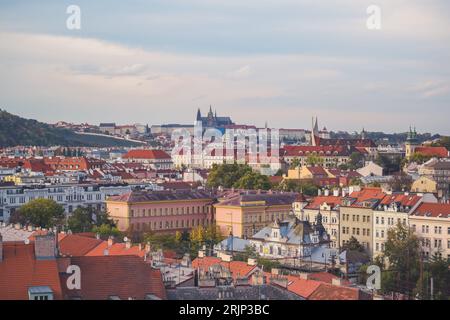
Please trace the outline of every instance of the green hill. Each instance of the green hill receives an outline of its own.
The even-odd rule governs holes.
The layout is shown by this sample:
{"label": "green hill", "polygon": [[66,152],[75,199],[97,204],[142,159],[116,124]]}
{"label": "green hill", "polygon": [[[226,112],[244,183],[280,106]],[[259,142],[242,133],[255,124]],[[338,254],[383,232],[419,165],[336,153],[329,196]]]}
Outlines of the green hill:
{"label": "green hill", "polygon": [[51,146],[55,145],[66,146],[81,146],[104,147],[134,146],[138,144],[127,141],[106,137],[86,135],[79,135],[68,129],[57,128],[45,123],[30,119],[25,119],[0,109],[0,147],[8,147],[21,145],[24,146]]}

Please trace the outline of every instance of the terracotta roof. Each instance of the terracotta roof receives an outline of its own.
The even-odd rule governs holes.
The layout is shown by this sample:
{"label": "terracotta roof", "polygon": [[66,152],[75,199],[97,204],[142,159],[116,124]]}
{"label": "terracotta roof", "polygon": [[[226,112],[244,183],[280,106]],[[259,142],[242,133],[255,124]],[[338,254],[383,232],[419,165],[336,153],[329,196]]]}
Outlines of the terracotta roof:
{"label": "terracotta roof", "polygon": [[343,197],[337,196],[318,196],[313,198],[311,202],[304,208],[309,209],[319,209],[321,204],[326,203],[332,207],[333,210],[335,206],[336,206],[341,204],[342,198]]}
{"label": "terracotta roof", "polygon": [[13,242],[3,242],[3,261],[0,262],[0,300],[28,300],[28,288],[36,286],[48,286],[52,289],[55,301],[63,298],[58,270],[57,260],[36,260],[34,253],[34,243],[28,244]]}
{"label": "terracotta roof", "polygon": [[[144,300],[149,293],[162,299],[166,299],[166,294],[160,271],[153,268],[137,256],[85,256],[83,257],[71,257],[71,264],[79,266],[82,273],[80,290],[65,290],[64,295],[68,298],[79,298],[87,300],[104,300],[108,299],[112,296],[116,296],[121,299],[126,300],[130,298]],[[66,274],[62,278],[63,284],[68,279]]]}
{"label": "terracotta roof", "polygon": [[449,156],[449,151],[444,147],[435,147],[423,146],[419,146],[414,149],[415,154],[416,153],[419,153],[428,156],[445,158]]}
{"label": "terracotta roof", "polygon": [[171,159],[171,157],[169,154],[162,150],[137,149],[136,149],[126,152],[128,153],[123,156],[123,158],[128,159]]}
{"label": "terracotta roof", "polygon": [[360,294],[360,290],[358,288],[354,288],[342,286],[336,286],[329,284],[322,283],[314,291],[309,297],[308,300],[359,300],[368,299],[369,296],[365,297]]}
{"label": "terracotta roof", "polygon": [[260,202],[264,201],[265,205],[269,206],[280,205],[291,205],[299,194],[291,192],[277,193],[271,193],[265,192],[257,193],[249,191],[249,192],[245,191],[238,193],[232,193],[221,201],[215,206],[240,206],[246,202]]}
{"label": "terracotta roof", "polygon": [[372,207],[376,206],[386,195],[382,190],[381,188],[371,188],[367,187],[359,191],[352,192],[349,196],[344,199],[348,200],[352,200],[350,206],[353,207],[368,207],[363,204],[368,203],[370,203],[371,208]]}
{"label": "terracotta roof", "polygon": [[321,285],[321,282],[315,280],[311,280],[301,279],[300,277],[294,276],[287,276],[288,280],[288,290],[306,299],[308,299],[311,294]]}
{"label": "terracotta roof", "polygon": [[140,202],[163,201],[175,201],[188,200],[213,199],[213,197],[207,192],[199,190],[193,190],[185,191],[179,190],[174,192],[172,191],[134,191],[117,196],[113,196],[108,199],[108,201],[127,202]]}
{"label": "terracotta roof", "polygon": [[93,248],[89,251],[85,253],[85,256],[104,256],[106,248],[108,251],[108,255],[113,256],[132,255],[140,257],[144,257],[145,253],[145,249],[139,249],[139,246],[131,246],[130,248],[126,248],[126,243],[115,243],[111,246],[108,246],[108,241],[101,241],[101,243]]}
{"label": "terracotta roof", "polygon": [[328,156],[347,156],[351,154],[349,148],[342,146],[285,146],[281,152],[280,150],[280,155],[291,157],[307,156],[307,155],[315,153],[319,155]]}
{"label": "terracotta roof", "polygon": [[103,242],[102,240],[75,234],[66,235],[63,239],[59,240],[59,247],[61,255],[76,256],[82,256],[86,254],[98,246]]}
{"label": "terracotta roof", "polygon": [[398,194],[386,195],[383,199],[380,204],[384,205],[388,205],[394,202],[399,203],[403,206],[413,207],[422,197],[417,195],[405,195],[403,192],[402,194]]}
{"label": "terracotta roof", "polygon": [[440,217],[445,218],[449,218],[450,216],[450,204],[434,203],[429,203],[423,202],[425,203],[422,203],[414,210],[413,215],[422,216]]}
{"label": "terracotta roof", "polygon": [[227,262],[223,261],[219,258],[215,257],[205,257],[201,258],[196,258],[192,263],[192,268],[196,269],[197,268],[205,270],[208,270],[211,265],[219,264],[229,269],[231,273],[233,278],[240,277],[246,277],[250,275],[250,273],[258,266],[249,266],[246,262],[240,261],[235,261]]}

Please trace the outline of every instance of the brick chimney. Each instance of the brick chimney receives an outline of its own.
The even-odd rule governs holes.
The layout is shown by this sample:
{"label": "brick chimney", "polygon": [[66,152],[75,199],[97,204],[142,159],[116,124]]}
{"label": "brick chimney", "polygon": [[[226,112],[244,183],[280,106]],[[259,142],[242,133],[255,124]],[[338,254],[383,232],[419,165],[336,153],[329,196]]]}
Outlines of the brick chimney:
{"label": "brick chimney", "polygon": [[56,255],[56,235],[51,232],[50,232],[46,235],[39,235],[35,237],[34,247],[35,251],[35,256],[37,260],[42,260],[55,259]]}
{"label": "brick chimney", "polygon": [[107,241],[108,247],[111,247],[114,243],[114,238],[113,236],[109,236],[108,240]]}
{"label": "brick chimney", "polygon": [[131,243],[132,245],[131,240],[127,239],[125,242],[125,245],[126,249],[130,249],[131,247]]}

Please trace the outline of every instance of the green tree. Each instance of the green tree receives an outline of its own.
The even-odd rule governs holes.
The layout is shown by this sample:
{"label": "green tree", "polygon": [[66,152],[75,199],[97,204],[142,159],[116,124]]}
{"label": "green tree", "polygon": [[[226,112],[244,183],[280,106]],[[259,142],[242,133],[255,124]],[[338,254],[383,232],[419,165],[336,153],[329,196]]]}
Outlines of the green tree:
{"label": "green tree", "polygon": [[400,223],[398,223],[396,227],[388,230],[387,239],[382,257],[385,263],[388,262],[390,271],[384,272],[385,274],[382,278],[382,290],[385,292],[393,291],[411,295],[416,287],[417,280],[419,279],[420,257],[420,246],[419,239],[407,227]]}
{"label": "green tree", "polygon": [[322,165],[324,163],[324,159],[318,155],[312,154],[307,157],[307,165],[312,166],[318,165]]}
{"label": "green tree", "polygon": [[233,187],[240,189],[257,189],[268,190],[271,188],[271,184],[267,176],[251,171],[252,172],[248,172],[233,184]]}
{"label": "green tree", "polygon": [[355,169],[361,167],[362,167],[364,158],[363,155],[359,152],[352,152],[350,156],[350,166],[348,166],[352,169]]}
{"label": "green tree", "polygon": [[74,232],[87,232],[92,231],[93,226],[109,225],[115,228],[115,223],[109,217],[107,213],[102,211],[91,208],[80,207],[80,208],[75,209],[71,216],[67,219],[67,228]]}
{"label": "green tree", "polygon": [[290,165],[291,170],[292,169],[295,169],[301,166],[301,160],[299,158],[295,157],[294,157]]}
{"label": "green tree", "polygon": [[12,220],[16,219],[21,222],[26,224],[30,224],[35,226],[39,226],[45,228],[51,228],[56,226],[60,226],[63,224],[65,216],[63,207],[52,200],[48,199],[35,199],[20,207]]}
{"label": "green tree", "polygon": [[242,177],[248,173],[252,172],[252,168],[247,165],[239,164],[235,163],[233,164],[222,164],[220,165],[214,164],[208,176],[207,183],[207,187],[217,187],[221,186],[225,188],[230,188]]}
{"label": "green tree", "polygon": [[356,251],[361,252],[365,252],[365,250],[364,246],[360,244],[358,240],[353,236],[345,243],[345,244],[343,247],[344,250]]}
{"label": "green tree", "polygon": [[107,238],[110,236],[112,236],[116,238],[122,237],[123,235],[118,229],[118,228],[109,224],[102,224],[98,226],[94,226],[92,229],[92,232],[99,234],[99,236],[103,239]]}

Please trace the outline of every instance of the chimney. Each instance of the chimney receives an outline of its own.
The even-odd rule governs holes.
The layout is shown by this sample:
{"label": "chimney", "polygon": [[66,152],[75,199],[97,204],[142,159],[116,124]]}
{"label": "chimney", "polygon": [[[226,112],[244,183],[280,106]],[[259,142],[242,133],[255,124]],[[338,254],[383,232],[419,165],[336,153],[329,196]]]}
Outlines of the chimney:
{"label": "chimney", "polygon": [[309,274],[304,272],[301,272],[300,275],[300,279],[309,280]]}
{"label": "chimney", "polygon": [[250,266],[256,266],[257,264],[257,260],[254,258],[248,258],[248,260],[247,264]]}
{"label": "chimney", "polygon": [[147,242],[145,246],[145,252],[148,253],[151,251],[151,246],[149,242]]}
{"label": "chimney", "polygon": [[320,188],[318,188],[318,196],[321,196],[322,194],[322,192]]}
{"label": "chimney", "polygon": [[96,233],[96,238],[97,240],[100,239],[100,234],[98,233]]}
{"label": "chimney", "polygon": [[337,197],[338,195],[339,197],[339,189],[334,189],[333,192],[333,196]]}
{"label": "chimney", "polygon": [[125,245],[126,249],[130,249],[131,247],[131,240],[127,239],[125,242]]}
{"label": "chimney", "polygon": [[342,197],[346,197],[346,191],[343,187],[342,192]]}
{"label": "chimney", "polygon": [[56,255],[56,235],[51,232],[47,233],[49,234],[43,235],[39,235],[35,237],[34,247],[35,251],[35,256],[37,260],[48,260],[55,259]]}
{"label": "chimney", "polygon": [[113,236],[109,236],[108,239],[107,243],[109,248],[110,247],[114,244],[114,238]]}
{"label": "chimney", "polygon": [[3,260],[3,238],[0,232],[0,262],[4,261]]}
{"label": "chimney", "polygon": [[324,194],[325,196],[329,196],[329,190],[327,189],[325,189]]}
{"label": "chimney", "polygon": [[337,286],[342,286],[342,279],[340,278],[333,278],[332,281],[332,285]]}
{"label": "chimney", "polygon": [[142,251],[142,245],[140,242],[138,245],[138,250],[141,251]]}
{"label": "chimney", "polygon": [[109,251],[110,250],[106,249],[103,251],[103,255],[105,256],[109,256]]}

